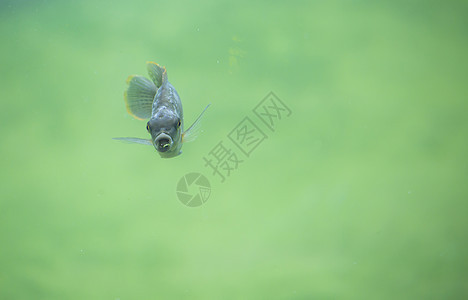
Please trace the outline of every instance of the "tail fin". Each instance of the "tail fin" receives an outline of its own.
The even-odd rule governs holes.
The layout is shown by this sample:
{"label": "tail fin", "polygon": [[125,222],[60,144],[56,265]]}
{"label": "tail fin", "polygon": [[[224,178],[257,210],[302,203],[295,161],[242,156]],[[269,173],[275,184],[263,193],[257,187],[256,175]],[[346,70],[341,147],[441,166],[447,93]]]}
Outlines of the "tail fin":
{"label": "tail fin", "polygon": [[128,113],[138,119],[147,119],[151,116],[153,100],[157,90],[156,86],[148,79],[142,76],[134,75],[130,75],[127,80],[128,88],[124,93],[124,97],[126,106]]}

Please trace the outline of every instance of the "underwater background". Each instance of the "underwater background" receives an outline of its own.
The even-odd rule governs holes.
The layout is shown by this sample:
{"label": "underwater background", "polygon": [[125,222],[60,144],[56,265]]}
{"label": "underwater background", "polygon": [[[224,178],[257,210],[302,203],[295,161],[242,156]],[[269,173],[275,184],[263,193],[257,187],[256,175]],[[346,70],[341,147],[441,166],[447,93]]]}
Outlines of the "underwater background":
{"label": "underwater background", "polygon": [[[468,295],[467,225],[468,202],[468,104],[468,5],[466,1],[135,1],[1,1],[0,6],[1,125],[0,268],[0,299],[466,299]],[[148,138],[145,121],[136,120],[126,113],[123,96],[129,74],[147,75],[145,61],[154,61],[166,67],[169,78],[183,100],[186,129],[209,103],[198,140],[184,145],[182,156],[163,160],[151,146],[124,144],[111,138],[125,136]],[[199,172],[210,182],[209,197],[204,204],[191,208],[180,201],[176,189],[185,174]],[[258,129],[255,147],[247,156],[232,140],[244,119]],[[280,113],[270,117],[254,112],[274,95],[285,107]],[[205,161],[216,154],[220,144],[225,147],[225,163],[216,170]],[[267,126],[262,117],[274,121],[274,129]],[[198,193],[194,183],[187,193]]]}

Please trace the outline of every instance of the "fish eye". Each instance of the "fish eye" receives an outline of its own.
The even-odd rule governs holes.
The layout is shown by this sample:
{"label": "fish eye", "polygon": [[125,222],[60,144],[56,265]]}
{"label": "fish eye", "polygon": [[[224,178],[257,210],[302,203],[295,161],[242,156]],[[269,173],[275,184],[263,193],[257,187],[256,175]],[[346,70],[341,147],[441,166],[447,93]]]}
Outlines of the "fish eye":
{"label": "fish eye", "polygon": [[149,124],[148,122],[146,127],[147,131],[150,131]]}
{"label": "fish eye", "polygon": [[180,127],[181,125],[181,120],[179,119],[178,121],[178,125],[176,126]]}

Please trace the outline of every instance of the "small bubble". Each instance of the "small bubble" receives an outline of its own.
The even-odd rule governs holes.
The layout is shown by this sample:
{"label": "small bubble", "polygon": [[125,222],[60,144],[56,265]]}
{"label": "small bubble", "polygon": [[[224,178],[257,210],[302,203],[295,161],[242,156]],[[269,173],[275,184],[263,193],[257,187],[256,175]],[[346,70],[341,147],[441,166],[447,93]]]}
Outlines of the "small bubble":
{"label": "small bubble", "polygon": [[199,28],[196,29],[198,33],[200,30]]}
{"label": "small bubble", "polygon": [[408,191],[408,194],[411,194],[412,192],[413,191]]}
{"label": "small bubble", "polygon": [[217,64],[221,63],[219,62],[221,61],[217,60]]}

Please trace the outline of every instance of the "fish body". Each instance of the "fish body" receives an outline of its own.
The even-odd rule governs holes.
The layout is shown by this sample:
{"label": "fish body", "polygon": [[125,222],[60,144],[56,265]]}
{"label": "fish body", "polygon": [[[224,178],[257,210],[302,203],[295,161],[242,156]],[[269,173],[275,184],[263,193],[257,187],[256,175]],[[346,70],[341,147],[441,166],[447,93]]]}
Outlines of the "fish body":
{"label": "fish body", "polygon": [[128,88],[124,95],[126,106],[128,113],[138,119],[149,119],[146,126],[147,131],[151,135],[151,139],[129,138],[113,138],[115,139],[133,143],[153,145],[162,158],[170,158],[181,154],[181,150],[183,143],[196,139],[199,128],[201,118],[209,105],[203,111],[194,123],[184,132],[183,110],[180,98],[175,88],[168,80],[166,69],[153,62],[147,62],[148,72],[151,80],[139,75],[130,75],[127,80]]}

